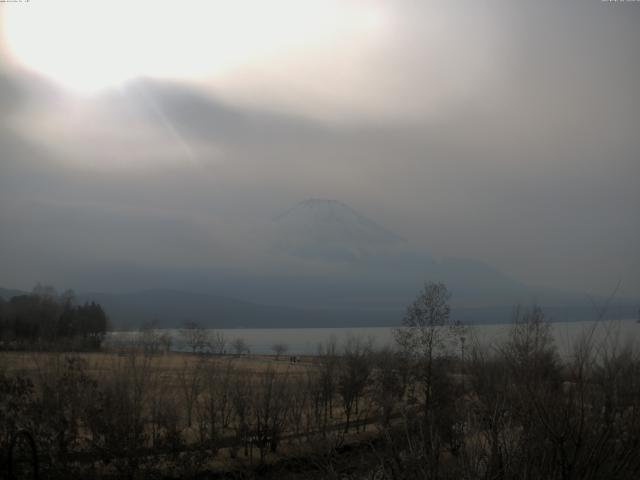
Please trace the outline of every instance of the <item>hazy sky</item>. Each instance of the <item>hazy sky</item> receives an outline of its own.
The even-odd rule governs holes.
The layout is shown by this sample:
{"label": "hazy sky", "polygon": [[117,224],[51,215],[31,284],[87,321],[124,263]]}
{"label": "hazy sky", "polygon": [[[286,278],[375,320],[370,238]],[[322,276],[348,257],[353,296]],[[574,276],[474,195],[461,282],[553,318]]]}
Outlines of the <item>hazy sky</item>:
{"label": "hazy sky", "polygon": [[150,268],[197,268],[248,263],[236,240],[250,235],[255,227],[306,197],[338,199],[436,256],[472,257],[484,261],[527,283],[606,294],[621,280],[623,294],[640,297],[640,2],[612,3],[598,0],[514,2],[510,1],[338,0],[72,2],[35,0],[0,4],[0,282],[1,286],[28,288],[38,280],[83,289],[79,279],[91,278],[104,265],[132,263]]}

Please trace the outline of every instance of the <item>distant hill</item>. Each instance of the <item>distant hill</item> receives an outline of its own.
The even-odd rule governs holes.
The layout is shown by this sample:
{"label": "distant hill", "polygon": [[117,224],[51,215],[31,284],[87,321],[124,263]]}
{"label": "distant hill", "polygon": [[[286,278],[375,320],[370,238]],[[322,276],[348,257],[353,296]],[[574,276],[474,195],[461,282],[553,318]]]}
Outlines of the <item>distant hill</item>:
{"label": "distant hill", "polygon": [[[174,328],[179,327],[186,321],[194,321],[209,328],[288,328],[394,326],[399,326],[406,308],[378,308],[358,309],[354,308],[308,309],[256,304],[222,296],[169,290],[149,290],[123,294],[92,293],[79,295],[78,301],[95,301],[105,308],[114,328],[126,329],[138,327],[146,322],[154,321],[158,327]],[[514,305],[452,308],[452,318],[468,324],[503,323],[511,321]],[[551,321],[570,321],[595,319],[595,311],[589,306],[583,305],[567,306],[545,306],[544,311]],[[634,306],[614,305],[609,309],[607,318],[633,318]]]}
{"label": "distant hill", "polygon": [[305,321],[320,322],[325,320],[323,312],[275,306],[260,305],[218,295],[194,293],[172,290],[148,290],[123,294],[91,293],[79,295],[79,301],[94,301],[101,304],[106,310],[115,328],[135,328],[146,322],[154,322],[160,327],[179,327],[186,321],[192,321],[211,328],[233,328],[240,327],[267,328],[273,326],[297,326]]}
{"label": "distant hill", "polygon": [[12,297],[26,294],[29,292],[21,291],[21,290],[2,288],[0,286],[0,298],[3,298],[4,300],[8,300]]}
{"label": "distant hill", "polygon": [[258,304],[217,295],[158,289],[122,294],[90,293],[79,295],[78,301],[94,301],[102,305],[108,314],[114,328],[136,328],[147,322],[153,322],[160,327],[174,328],[183,325],[185,321],[193,321],[210,328],[286,328],[390,326],[399,324],[403,309],[383,309],[374,307],[367,309],[339,308],[298,308]]}
{"label": "distant hill", "polygon": [[[120,294],[106,293],[84,293],[78,295],[77,301],[81,303],[95,301],[104,307],[114,329],[135,329],[146,323],[153,322],[160,328],[179,328],[186,321],[193,321],[209,328],[277,328],[336,327],[399,326],[406,307],[382,307],[375,305],[370,308],[297,308],[257,304],[217,295],[158,289]],[[453,307],[452,318],[467,324],[504,323],[512,320],[513,304],[481,307]],[[567,305],[563,306],[541,305],[550,321],[570,321],[595,319],[595,312],[590,305]],[[637,307],[631,304],[615,304],[609,308],[606,318],[635,318]],[[18,290],[0,288],[0,296],[7,300],[13,296],[28,293]]]}

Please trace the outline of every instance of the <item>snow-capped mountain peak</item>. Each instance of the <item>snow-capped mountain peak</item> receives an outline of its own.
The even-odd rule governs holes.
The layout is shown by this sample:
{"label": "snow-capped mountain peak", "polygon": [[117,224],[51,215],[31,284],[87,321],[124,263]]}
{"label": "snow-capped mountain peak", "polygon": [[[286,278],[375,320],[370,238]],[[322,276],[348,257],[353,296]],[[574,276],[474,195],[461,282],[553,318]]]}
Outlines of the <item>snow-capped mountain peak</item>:
{"label": "snow-capped mountain peak", "polygon": [[333,260],[354,260],[388,250],[404,243],[404,239],[370,219],[358,213],[348,206],[336,200],[322,199],[307,199],[274,218],[271,225],[273,249],[281,253],[302,258]]}

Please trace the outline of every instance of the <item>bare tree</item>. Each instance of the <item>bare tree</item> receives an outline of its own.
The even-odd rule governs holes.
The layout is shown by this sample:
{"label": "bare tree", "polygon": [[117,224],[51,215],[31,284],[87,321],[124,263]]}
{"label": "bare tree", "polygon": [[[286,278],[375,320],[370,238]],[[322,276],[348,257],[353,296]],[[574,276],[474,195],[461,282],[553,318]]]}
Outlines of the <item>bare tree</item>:
{"label": "bare tree", "polygon": [[344,353],[338,375],[338,390],[342,399],[344,413],[345,415],[345,434],[349,431],[350,423],[353,413],[358,414],[359,401],[369,381],[371,373],[371,343],[366,344],[356,337],[349,337],[344,348]]}
{"label": "bare tree", "polygon": [[239,337],[233,341],[232,346],[236,354],[236,355],[240,356],[249,351],[249,348],[244,339],[243,339]]}
{"label": "bare tree", "polygon": [[[242,372],[242,374],[234,375],[231,387],[231,400],[233,408],[233,426],[235,430],[236,438],[236,443],[244,445],[244,452],[245,456],[249,456],[251,447],[250,436],[250,421],[252,402],[251,403],[253,385],[251,385],[251,380],[248,375]],[[234,445],[230,451],[233,458],[236,454],[236,446]]]}
{"label": "bare tree", "polygon": [[288,378],[286,374],[278,374],[270,367],[265,372],[261,373],[252,393],[253,435],[259,450],[261,463],[268,449],[275,453],[280,441],[287,417],[288,406],[290,398]]}
{"label": "bare tree", "polygon": [[208,337],[207,341],[211,352],[216,355],[221,355],[225,353],[227,342],[226,338],[222,332],[211,332]]}
{"label": "bare tree", "polygon": [[288,351],[288,345],[284,343],[275,343],[275,344],[271,346],[272,350],[276,355],[276,360],[279,360],[279,357]]}
{"label": "bare tree", "polygon": [[[301,429],[305,424],[305,420],[307,420],[312,412],[312,406],[310,400],[310,393],[307,387],[307,379],[303,377],[293,378],[290,383],[288,415],[288,423],[296,435],[301,433]],[[307,421],[306,425],[307,427],[311,424]]]}
{"label": "bare tree", "polygon": [[134,452],[146,443],[148,436],[144,425],[148,423],[147,415],[150,396],[149,386],[153,383],[154,371],[151,367],[151,356],[131,354],[125,357],[119,357],[114,360],[109,376],[101,378],[97,394],[88,406],[85,419],[92,447],[106,459],[112,459],[121,476],[131,478],[140,467],[141,460]]}
{"label": "bare tree", "polygon": [[183,395],[188,427],[192,427],[193,410],[197,399],[202,389],[202,383],[203,363],[199,360],[195,366],[190,362],[188,358],[185,358],[181,367],[178,371],[178,382]]}
{"label": "bare tree", "polygon": [[337,387],[339,360],[337,349],[337,342],[336,338],[332,336],[325,344],[321,344],[318,349],[320,369],[318,380],[321,386],[321,401],[323,409],[322,430],[325,435],[329,422],[329,418],[333,417],[333,402]]}
{"label": "bare tree", "polygon": [[402,382],[401,367],[398,356],[389,347],[375,353],[373,360],[374,369],[372,394],[373,400],[379,409],[381,416],[381,421],[383,428],[389,425],[394,409],[400,400],[404,397],[405,387]]}
{"label": "bare tree", "polygon": [[201,325],[195,322],[188,321],[184,323],[183,328],[180,333],[186,346],[187,346],[191,349],[193,353],[204,350],[208,343],[207,332]]}
{"label": "bare tree", "polygon": [[440,458],[442,449],[441,420],[438,409],[446,403],[441,398],[448,389],[446,374],[440,366],[436,367],[436,360],[443,356],[448,342],[453,338],[455,325],[450,321],[449,291],[443,283],[426,282],[422,290],[412,304],[410,304],[403,320],[403,327],[394,331],[395,338],[402,351],[408,358],[411,373],[420,387],[422,398],[422,424],[414,427],[420,431],[419,445],[428,476],[437,478],[439,474]]}
{"label": "bare tree", "polygon": [[230,424],[232,412],[232,401],[231,382],[235,372],[231,363],[227,362],[222,363],[217,360],[208,360],[202,370],[202,390],[197,403],[197,410],[201,440],[214,450],[217,448],[217,443]]}
{"label": "bare tree", "polygon": [[168,354],[171,350],[171,348],[173,343],[173,339],[169,333],[165,332],[160,335],[159,340],[162,347],[163,353]]}
{"label": "bare tree", "polygon": [[161,337],[156,327],[157,325],[156,320],[149,322],[145,322],[138,331],[136,342],[145,353],[155,354],[159,352],[161,344]]}
{"label": "bare tree", "polygon": [[455,325],[450,320],[449,291],[443,283],[427,282],[415,301],[408,307],[402,327],[393,331],[396,341],[403,351],[407,355],[417,363],[419,379],[423,386],[425,411],[428,409],[432,392],[432,379],[434,358],[443,352],[447,342],[453,335]]}

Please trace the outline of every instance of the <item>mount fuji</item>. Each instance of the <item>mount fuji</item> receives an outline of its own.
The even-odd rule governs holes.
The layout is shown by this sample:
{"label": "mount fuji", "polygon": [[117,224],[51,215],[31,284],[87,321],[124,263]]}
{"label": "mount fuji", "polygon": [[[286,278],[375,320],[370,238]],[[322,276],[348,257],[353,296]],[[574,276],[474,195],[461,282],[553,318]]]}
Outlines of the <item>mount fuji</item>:
{"label": "mount fuji", "polygon": [[358,213],[348,206],[336,200],[320,199],[307,199],[274,218],[270,226],[270,239],[272,251],[301,258],[334,261],[355,261],[392,251],[407,243],[403,238],[366,217]]}
{"label": "mount fuji", "polygon": [[[110,272],[118,279],[133,278],[137,285],[120,293],[88,293],[78,296],[83,301],[98,301],[106,308],[115,327],[133,327],[152,320],[165,327],[179,326],[186,318],[210,327],[356,327],[398,325],[407,307],[426,281],[444,282],[451,293],[452,318],[468,323],[492,323],[509,321],[515,304],[537,302],[553,320],[585,320],[593,317],[593,307],[585,294],[527,285],[479,260],[467,258],[434,258],[429,252],[416,247],[399,235],[336,200],[307,199],[272,218],[262,227],[245,236],[250,243],[244,264],[231,259],[226,265],[210,264],[202,268],[144,270],[136,265]],[[620,299],[608,308],[611,318],[628,318],[635,313],[635,303]],[[9,298],[13,292],[0,290],[0,295]]]}
{"label": "mount fuji", "polygon": [[[286,290],[296,292],[288,302],[302,300],[306,306],[309,301],[315,306],[343,306],[367,308],[384,300],[387,307],[405,305],[426,280],[446,282],[459,301],[468,304],[478,302],[491,304],[506,298],[510,301],[525,291],[524,285],[482,262],[471,259],[452,258],[436,259],[424,250],[413,246],[401,236],[339,201],[327,199],[308,199],[297,204],[273,218],[264,230],[265,234],[256,236],[256,242],[263,242],[262,249],[275,265],[282,265],[281,272],[294,273],[294,284]],[[277,267],[274,276],[279,276]],[[268,301],[266,297],[259,301]]]}

